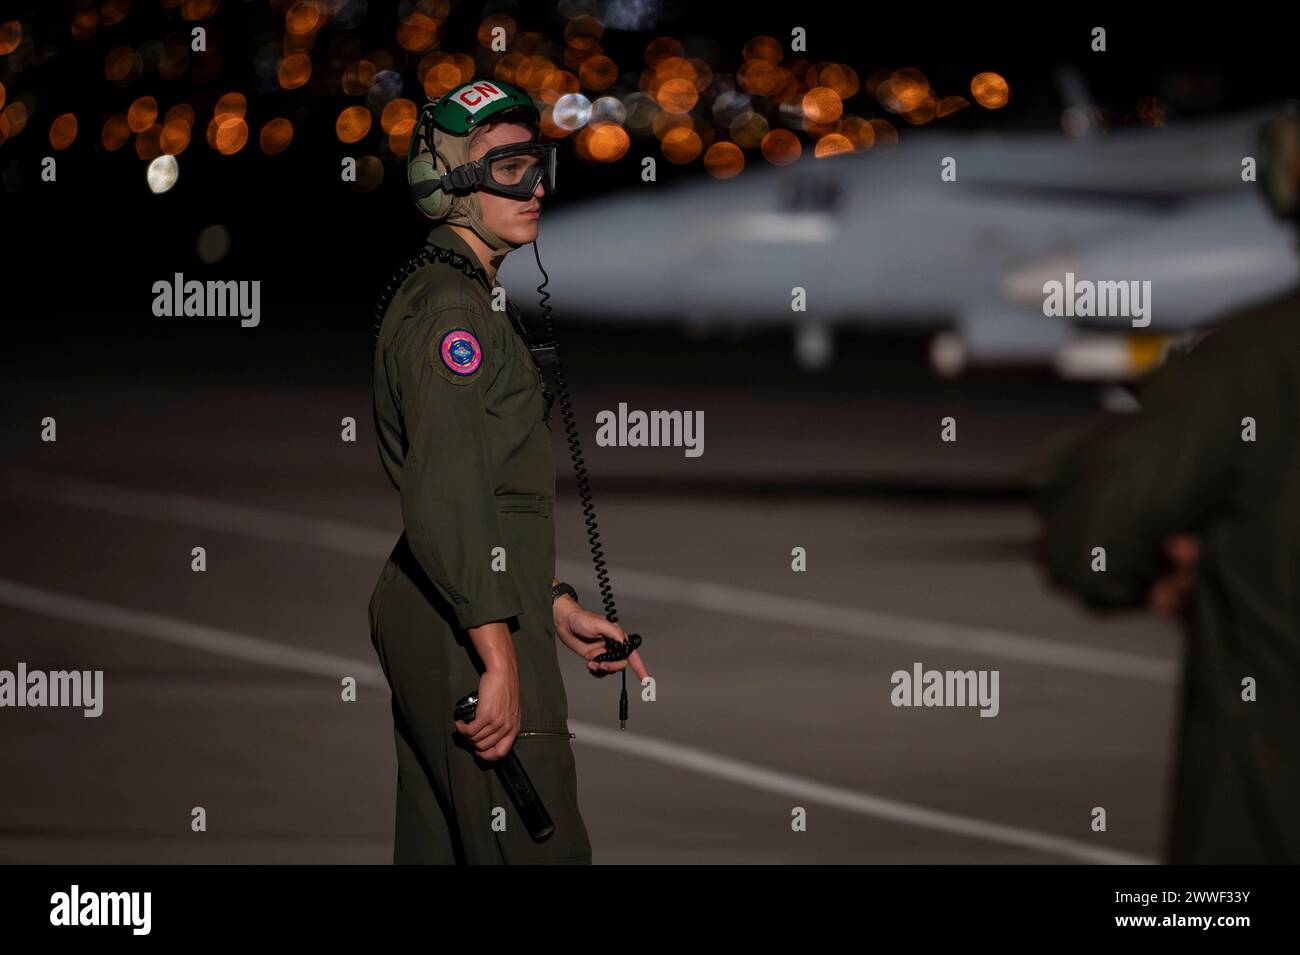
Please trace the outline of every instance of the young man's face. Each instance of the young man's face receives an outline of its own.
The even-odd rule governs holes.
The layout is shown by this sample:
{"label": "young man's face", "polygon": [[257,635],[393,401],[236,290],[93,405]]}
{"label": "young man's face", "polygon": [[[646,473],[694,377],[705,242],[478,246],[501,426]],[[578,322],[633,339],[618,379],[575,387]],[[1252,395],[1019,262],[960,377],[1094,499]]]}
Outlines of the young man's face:
{"label": "young man's face", "polygon": [[[519,245],[532,242],[537,236],[541,207],[541,198],[545,193],[543,181],[539,183],[529,199],[518,199],[493,193],[480,188],[476,193],[486,228],[502,238]],[[517,123],[503,122],[488,127],[477,136],[469,152],[469,160],[478,160],[490,149],[497,146],[533,141],[533,133],[528,127]]]}

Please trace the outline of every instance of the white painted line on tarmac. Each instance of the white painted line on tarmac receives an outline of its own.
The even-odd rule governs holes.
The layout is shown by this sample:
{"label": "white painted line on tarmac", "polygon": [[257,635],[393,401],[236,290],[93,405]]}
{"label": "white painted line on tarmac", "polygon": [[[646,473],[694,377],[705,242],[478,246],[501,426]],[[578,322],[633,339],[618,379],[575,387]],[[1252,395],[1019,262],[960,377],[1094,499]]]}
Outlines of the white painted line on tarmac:
{"label": "white painted line on tarmac", "polygon": [[[1145,864],[1154,860],[1049,834],[918,806],[766,768],[693,747],[568,720],[576,742],[610,750],[754,789],[882,820],[1045,853],[1084,862],[1110,864]],[[0,604],[49,617],[149,638],[228,658],[336,680],[350,675],[366,686],[385,687],[387,682],[379,665],[279,643],[173,618],[48,591],[0,577]]]}
{"label": "white painted line on tarmac", "polygon": [[[793,598],[701,581],[670,577],[642,571],[609,569],[616,594],[650,601],[679,604],[731,616],[856,637],[900,642],[920,646],[991,655],[1050,667],[1159,682],[1172,683],[1178,677],[1179,664],[1153,657],[1007,633],[991,629],[876,612],[800,598]],[[574,579],[592,569],[579,561],[557,561],[557,574]]]}
{"label": "white painted line on tarmac", "polygon": [[[618,596],[703,610],[740,618],[863,639],[884,640],[918,646],[982,654],[1062,669],[1171,684],[1179,677],[1179,663],[1154,657],[1008,633],[992,629],[877,612],[801,598],[793,598],[707,582],[611,567],[609,572]],[[63,477],[11,474],[4,481],[11,490],[63,504],[124,516],[164,520],[279,542],[320,547],[357,556],[385,558],[399,535],[356,524],[169,493],[134,489]],[[560,576],[578,580],[591,570],[589,563],[559,559],[556,569]]]}

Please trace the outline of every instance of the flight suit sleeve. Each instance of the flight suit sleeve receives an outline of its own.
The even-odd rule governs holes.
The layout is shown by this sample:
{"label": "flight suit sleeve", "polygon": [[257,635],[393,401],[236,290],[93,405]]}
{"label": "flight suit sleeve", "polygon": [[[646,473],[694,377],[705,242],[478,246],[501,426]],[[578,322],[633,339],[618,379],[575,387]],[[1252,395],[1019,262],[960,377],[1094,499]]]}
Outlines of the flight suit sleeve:
{"label": "flight suit sleeve", "polygon": [[[1103,422],[1065,455],[1036,502],[1045,527],[1041,553],[1050,578],[1096,607],[1129,607],[1144,603],[1150,586],[1165,568],[1164,542],[1172,534],[1195,531],[1222,501],[1242,449],[1241,418],[1254,403],[1245,399],[1242,374],[1227,357],[1216,355],[1208,340],[1190,354],[1174,358],[1141,391],[1142,410]],[[1094,548],[1104,548],[1105,570],[1099,568]]]}
{"label": "flight suit sleeve", "polygon": [[506,546],[498,522],[495,498],[496,482],[489,465],[487,420],[489,387],[510,359],[490,327],[472,307],[459,306],[451,308],[427,307],[409,320],[405,335],[395,344],[402,385],[402,417],[408,445],[401,482],[401,508],[409,546],[427,576],[453,608],[460,627],[469,628],[520,615],[523,605],[508,570],[494,570],[493,549]]}

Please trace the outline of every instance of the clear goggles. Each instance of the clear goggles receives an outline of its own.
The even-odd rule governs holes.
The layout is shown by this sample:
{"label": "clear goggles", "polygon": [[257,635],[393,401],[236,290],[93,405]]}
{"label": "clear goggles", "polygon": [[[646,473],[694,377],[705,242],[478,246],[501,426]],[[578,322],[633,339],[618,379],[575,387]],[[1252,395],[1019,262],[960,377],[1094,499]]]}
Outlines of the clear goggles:
{"label": "clear goggles", "polygon": [[556,147],[554,142],[524,142],[493,147],[472,165],[478,165],[480,172],[478,184],[480,188],[514,198],[526,199],[532,197],[539,183],[543,184],[546,196],[554,194],[556,173]]}

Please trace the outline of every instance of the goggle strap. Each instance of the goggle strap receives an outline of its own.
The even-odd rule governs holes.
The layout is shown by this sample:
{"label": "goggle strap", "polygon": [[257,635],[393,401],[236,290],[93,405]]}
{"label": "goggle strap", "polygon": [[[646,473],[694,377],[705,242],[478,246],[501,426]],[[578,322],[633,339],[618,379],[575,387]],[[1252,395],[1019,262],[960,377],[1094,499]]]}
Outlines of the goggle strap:
{"label": "goggle strap", "polygon": [[470,190],[482,181],[481,166],[476,162],[469,162],[455,168],[442,178],[442,188],[446,191],[450,192],[462,190]]}

